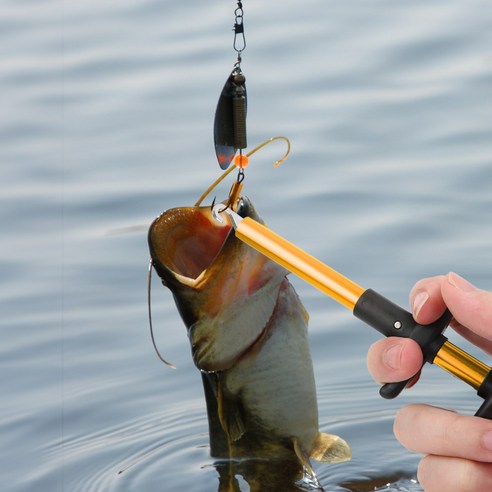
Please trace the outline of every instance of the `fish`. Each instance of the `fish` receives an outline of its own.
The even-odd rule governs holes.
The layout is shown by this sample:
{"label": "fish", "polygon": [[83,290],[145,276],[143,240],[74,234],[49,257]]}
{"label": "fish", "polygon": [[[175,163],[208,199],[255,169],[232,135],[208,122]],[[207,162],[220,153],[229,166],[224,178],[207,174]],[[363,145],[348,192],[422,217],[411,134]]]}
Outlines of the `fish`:
{"label": "fish", "polygon": [[[297,483],[305,479],[318,482],[309,459],[325,462],[341,462],[351,459],[350,447],[340,436],[319,432],[317,397],[308,337],[308,314],[287,276],[288,271],[236,238],[230,221],[217,222],[208,206],[170,208],[154,220],[149,229],[148,240],[151,261],[164,286],[171,290],[178,310],[187,329],[194,364],[201,371],[207,409],[211,456],[242,467],[244,476],[253,490],[281,490],[279,486],[268,489],[264,482],[258,489],[250,485],[260,483],[256,472],[263,466],[265,481],[277,465],[279,480]],[[236,213],[264,223],[247,196],[238,199]],[[224,469],[224,461],[220,461],[219,472]],[[233,487],[218,490],[241,490]]]}

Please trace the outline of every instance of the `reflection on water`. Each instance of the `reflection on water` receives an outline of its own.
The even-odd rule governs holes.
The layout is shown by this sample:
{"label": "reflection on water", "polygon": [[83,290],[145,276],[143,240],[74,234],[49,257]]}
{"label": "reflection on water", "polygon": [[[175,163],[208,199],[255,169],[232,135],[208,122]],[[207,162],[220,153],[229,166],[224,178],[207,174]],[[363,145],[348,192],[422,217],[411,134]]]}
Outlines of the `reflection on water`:
{"label": "reflection on water", "polygon": [[[219,172],[212,143],[212,122],[218,95],[236,57],[232,49],[233,6],[218,2],[145,1],[25,2],[5,0],[2,8],[0,149],[2,249],[0,260],[1,345],[0,476],[11,492],[39,490],[64,491],[219,490],[219,474],[208,450],[207,422],[200,378],[192,363],[186,333],[170,295],[156,288],[154,307],[157,343],[179,369],[169,371],[156,359],[149,339],[146,310],[146,272],[148,257],[145,230],[125,228],[148,224],[164,209],[192,204]],[[279,169],[271,168],[279,149],[267,148],[250,161],[243,189],[272,228],[365,287],[371,287],[406,307],[409,287],[420,277],[455,270],[483,288],[492,289],[490,254],[492,143],[490,136],[492,59],[489,10],[458,1],[361,3],[288,0],[281,3],[244,3],[248,44],[242,66],[248,81],[248,140],[252,146],[278,134],[291,138],[292,154]],[[379,337],[336,304],[296,279],[292,280],[310,314],[310,339],[317,384],[321,431],[339,434],[351,444],[354,460],[343,465],[316,464],[316,472],[325,490],[421,490],[413,480],[419,458],[396,443],[391,430],[393,415],[402,404],[421,400],[472,414],[481,403],[472,390],[433,367],[426,368],[421,382],[397,401],[381,401],[364,365],[367,346]],[[229,190],[229,182],[216,192],[219,200]],[[236,476],[240,490],[248,490],[243,478]],[[484,361],[484,355],[457,341]]]}
{"label": "reflection on water", "polygon": [[388,490],[404,492],[410,492],[420,490],[417,480],[413,476],[409,476],[407,471],[396,471],[386,476],[373,477],[358,481],[349,481],[340,485],[350,492],[364,492],[383,491]]}

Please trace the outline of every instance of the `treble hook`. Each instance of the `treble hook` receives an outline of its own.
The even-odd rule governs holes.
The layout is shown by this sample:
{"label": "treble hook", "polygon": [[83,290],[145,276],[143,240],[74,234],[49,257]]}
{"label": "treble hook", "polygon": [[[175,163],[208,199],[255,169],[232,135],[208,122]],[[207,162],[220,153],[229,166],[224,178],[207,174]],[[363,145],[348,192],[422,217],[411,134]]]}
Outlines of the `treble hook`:
{"label": "treble hook", "polygon": [[235,157],[234,162],[235,166],[239,168],[237,179],[232,186],[228,196],[228,199],[226,203],[225,208],[233,209],[233,207],[240,195],[242,188],[242,183],[244,179],[244,168],[247,167],[249,160],[248,161],[249,156],[275,140],[280,139],[286,140],[288,147],[286,154],[279,160],[274,163],[274,167],[277,167],[286,159],[290,152],[290,141],[285,137],[280,136],[276,137],[273,137],[256,147],[250,152],[246,156],[242,155],[241,150],[239,155]]}
{"label": "treble hook", "polygon": [[238,174],[236,180],[233,184],[230,190],[226,204],[224,205],[225,209],[230,208],[232,209],[234,205],[239,197],[243,186],[244,176],[244,172],[243,168],[239,168]]}
{"label": "treble hook", "polygon": [[[265,141],[253,149],[245,155],[239,154],[235,159],[242,161],[243,167],[247,167],[244,164],[244,160],[247,160],[252,155],[267,145],[277,140],[284,140],[287,145],[287,149],[284,155],[278,160],[273,163],[274,167],[277,167],[286,160],[290,153],[291,144],[289,139],[284,136],[275,136]],[[215,188],[235,169],[235,166],[230,166],[227,170],[222,173],[203,193],[195,204],[197,208],[209,194]],[[244,181],[244,172],[243,170],[240,182]],[[238,180],[241,173],[241,167],[239,167],[240,171],[238,175]],[[232,187],[229,196],[234,191]]]}

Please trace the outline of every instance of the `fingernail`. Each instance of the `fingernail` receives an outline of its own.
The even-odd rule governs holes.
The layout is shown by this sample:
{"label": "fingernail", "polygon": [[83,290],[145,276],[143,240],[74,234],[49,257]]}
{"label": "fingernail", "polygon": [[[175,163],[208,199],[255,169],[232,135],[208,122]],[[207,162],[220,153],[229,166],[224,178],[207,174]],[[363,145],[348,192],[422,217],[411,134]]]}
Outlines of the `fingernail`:
{"label": "fingernail", "polygon": [[403,346],[402,344],[396,344],[384,352],[383,357],[383,362],[390,368],[396,370],[400,369],[401,363],[401,354]]}
{"label": "fingernail", "polygon": [[456,288],[462,291],[467,292],[471,292],[475,290],[477,290],[478,289],[469,282],[460,276],[453,272],[450,272],[447,277],[448,282]]}
{"label": "fingernail", "polygon": [[423,291],[417,294],[414,299],[412,310],[415,317],[417,317],[420,311],[429,298],[429,294],[427,292]]}
{"label": "fingernail", "polygon": [[482,437],[482,443],[485,448],[490,451],[492,451],[492,431],[487,431],[489,432],[484,433]]}

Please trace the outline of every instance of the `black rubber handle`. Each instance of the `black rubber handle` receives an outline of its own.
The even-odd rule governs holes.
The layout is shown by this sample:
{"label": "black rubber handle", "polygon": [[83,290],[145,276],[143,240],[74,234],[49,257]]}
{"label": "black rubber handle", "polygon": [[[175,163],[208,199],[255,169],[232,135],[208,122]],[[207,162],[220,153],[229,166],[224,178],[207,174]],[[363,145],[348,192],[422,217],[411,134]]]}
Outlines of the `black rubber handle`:
{"label": "black rubber handle", "polygon": [[[427,325],[421,325],[414,320],[412,314],[405,310],[371,289],[368,289],[361,295],[356,304],[353,312],[355,316],[374,328],[387,337],[395,336],[414,339],[419,345],[423,353],[425,362],[431,363],[447,339],[442,333],[448,325],[452,318],[451,314],[448,309],[435,323]],[[384,398],[391,399],[397,397],[412,378],[396,383],[388,383],[382,386],[380,393]]]}
{"label": "black rubber handle", "polygon": [[491,369],[482,382],[482,383],[478,389],[478,395],[482,397],[485,400],[476,413],[475,416],[484,417],[482,418],[492,419],[492,371]]}
{"label": "black rubber handle", "polygon": [[393,399],[397,397],[402,392],[413,377],[413,376],[407,380],[403,381],[390,383],[386,383],[382,385],[379,391],[380,396],[386,399]]}
{"label": "black rubber handle", "polygon": [[487,397],[478,410],[475,415],[476,416],[488,419],[492,419],[492,394],[488,397]]}

